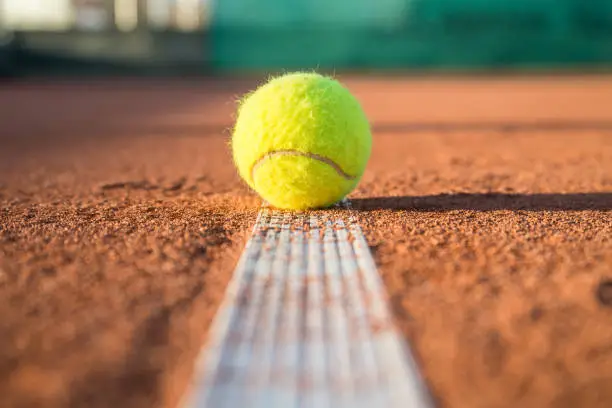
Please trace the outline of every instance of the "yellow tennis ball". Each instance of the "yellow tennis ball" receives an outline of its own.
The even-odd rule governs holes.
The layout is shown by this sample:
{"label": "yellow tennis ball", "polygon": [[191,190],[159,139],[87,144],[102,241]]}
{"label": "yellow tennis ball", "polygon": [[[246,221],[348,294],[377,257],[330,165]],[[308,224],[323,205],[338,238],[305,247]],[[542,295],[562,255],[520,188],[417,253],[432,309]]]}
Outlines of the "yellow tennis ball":
{"label": "yellow tennis ball", "polygon": [[232,139],[233,157],[241,177],[267,201],[275,207],[287,209],[305,209],[327,207],[339,201],[355,188],[363,173],[371,153],[372,139],[369,123],[364,112],[356,98],[336,80],[314,73],[293,73],[273,79],[244,98],[240,105]]}

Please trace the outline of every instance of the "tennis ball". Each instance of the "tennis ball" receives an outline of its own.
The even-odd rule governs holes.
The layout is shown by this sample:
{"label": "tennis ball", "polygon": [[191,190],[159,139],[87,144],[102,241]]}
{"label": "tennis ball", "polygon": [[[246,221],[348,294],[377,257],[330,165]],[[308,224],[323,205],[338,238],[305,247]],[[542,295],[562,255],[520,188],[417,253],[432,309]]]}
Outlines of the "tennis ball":
{"label": "tennis ball", "polygon": [[365,114],[356,98],[336,80],[314,73],[292,73],[271,80],[243,99],[240,104],[231,142],[234,161],[241,177],[271,205],[284,209],[306,209],[327,207],[339,201],[355,188],[361,177],[371,154],[372,138],[369,124]]}

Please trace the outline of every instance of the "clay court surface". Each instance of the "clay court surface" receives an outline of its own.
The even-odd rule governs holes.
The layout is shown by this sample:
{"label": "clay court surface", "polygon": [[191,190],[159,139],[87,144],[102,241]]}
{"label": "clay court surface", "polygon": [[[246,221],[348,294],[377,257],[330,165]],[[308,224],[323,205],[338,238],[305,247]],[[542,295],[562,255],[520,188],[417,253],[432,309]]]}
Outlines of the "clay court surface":
{"label": "clay court surface", "polygon": [[[440,407],[611,407],[612,399],[612,285],[605,282],[612,277],[612,77],[539,77],[527,78],[404,78],[344,77],[345,82],[363,104],[374,126],[374,153],[362,182],[351,198],[386,286],[397,323],[408,339]],[[237,98],[258,81],[217,79],[163,81],[127,80],[1,83],[0,87],[0,398],[2,407],[173,407],[186,388],[198,352],[254,222],[260,201],[237,177],[227,148]]]}

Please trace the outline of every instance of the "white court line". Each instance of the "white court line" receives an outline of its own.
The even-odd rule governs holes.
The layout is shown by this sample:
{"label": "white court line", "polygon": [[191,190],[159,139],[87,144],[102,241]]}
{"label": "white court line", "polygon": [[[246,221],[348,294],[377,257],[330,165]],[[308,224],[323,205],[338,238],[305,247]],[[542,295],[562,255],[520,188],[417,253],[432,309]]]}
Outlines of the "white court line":
{"label": "white court line", "polygon": [[382,283],[360,227],[345,202],[347,209],[341,216],[334,212],[295,213],[261,208],[251,237],[246,246],[209,333],[209,339],[198,360],[193,384],[186,397],[185,408],[221,408],[225,407],[282,408],[300,407],[423,408],[434,406],[403,337],[393,324]]}

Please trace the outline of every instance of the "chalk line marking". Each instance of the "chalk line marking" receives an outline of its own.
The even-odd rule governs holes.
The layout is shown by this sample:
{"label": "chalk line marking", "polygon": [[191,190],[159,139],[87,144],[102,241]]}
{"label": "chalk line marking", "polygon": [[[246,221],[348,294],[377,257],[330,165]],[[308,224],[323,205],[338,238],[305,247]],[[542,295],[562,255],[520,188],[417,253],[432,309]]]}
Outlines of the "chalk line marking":
{"label": "chalk line marking", "polygon": [[337,212],[294,213],[261,208],[254,229],[228,286],[224,300],[210,329],[208,341],[198,360],[193,384],[182,407],[189,408],[255,407],[270,408],[309,407],[313,408],[362,407],[421,408],[434,406],[407,346],[395,327],[387,303],[385,291],[361,229],[346,202],[347,210],[339,216]]}

